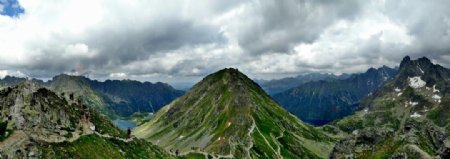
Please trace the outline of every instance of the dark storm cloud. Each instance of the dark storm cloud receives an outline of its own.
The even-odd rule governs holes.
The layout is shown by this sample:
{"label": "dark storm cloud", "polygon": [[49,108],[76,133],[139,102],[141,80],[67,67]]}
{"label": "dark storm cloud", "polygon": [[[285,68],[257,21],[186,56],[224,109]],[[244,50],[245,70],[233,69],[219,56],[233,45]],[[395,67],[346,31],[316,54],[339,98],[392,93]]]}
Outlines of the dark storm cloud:
{"label": "dark storm cloud", "polygon": [[246,49],[251,53],[259,54],[267,52],[289,52],[293,46],[299,43],[310,43],[317,39],[321,32],[331,24],[340,19],[351,19],[355,17],[360,10],[361,6],[360,1],[356,0],[344,1],[340,1],[320,0],[316,1],[302,0],[286,0],[282,1],[274,0],[265,0],[263,1],[258,1],[251,6],[249,10],[249,14],[242,17],[242,21],[248,20],[253,23],[246,27],[238,33],[239,43],[242,47]]}
{"label": "dark storm cloud", "polygon": [[[79,65],[83,65],[85,70],[117,69],[124,65],[128,64],[135,61],[146,59],[159,53],[178,49],[185,46],[199,45],[203,44],[212,43],[221,44],[226,42],[219,31],[215,28],[206,24],[195,24],[191,21],[186,21],[178,19],[166,19],[155,23],[142,24],[141,26],[126,28],[110,28],[91,31],[92,32],[84,43],[91,49],[96,48],[95,53],[90,57],[85,57],[79,56],[64,58],[65,51],[63,47],[48,47],[42,51],[42,54],[38,54],[36,58],[25,66],[32,70],[44,70],[56,72],[66,72],[70,71]],[[164,72],[160,70],[153,70],[157,72]],[[143,68],[150,70],[154,68]],[[77,41],[64,39],[68,41]]]}

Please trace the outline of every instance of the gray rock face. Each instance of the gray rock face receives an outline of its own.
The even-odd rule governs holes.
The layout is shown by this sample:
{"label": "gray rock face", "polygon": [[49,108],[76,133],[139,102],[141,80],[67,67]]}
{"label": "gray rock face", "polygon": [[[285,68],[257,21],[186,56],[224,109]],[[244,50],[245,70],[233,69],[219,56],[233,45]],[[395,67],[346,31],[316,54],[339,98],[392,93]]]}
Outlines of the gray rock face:
{"label": "gray rock face", "polygon": [[77,125],[80,119],[81,109],[75,105],[71,105],[59,97],[54,93],[31,82],[26,82],[18,85],[0,90],[0,121],[9,123],[7,129],[12,130],[13,133],[8,136],[5,141],[0,143],[0,158],[37,158],[40,154],[36,144],[42,141],[51,142],[60,142],[67,139],[69,134],[74,133]]}
{"label": "gray rock face", "polygon": [[[443,88],[450,85],[449,77],[450,75],[450,70],[434,64],[429,60],[425,58],[420,58],[412,61],[409,57],[405,57],[400,66],[398,74],[391,80],[387,82],[370,96],[365,99],[362,105],[364,110],[335,123],[342,130],[349,127],[355,128],[346,132],[351,134],[337,143],[332,153],[332,158],[419,158],[423,159],[428,158],[449,158],[450,150],[448,144],[450,137],[449,133],[450,127],[450,108],[450,89]],[[358,121],[356,125],[347,121]]]}
{"label": "gray rock face", "polygon": [[11,127],[15,130],[31,131],[42,128],[54,131],[50,133],[60,132],[62,130],[74,130],[77,123],[78,123],[81,112],[78,107],[74,105],[70,105],[64,100],[60,98],[54,93],[44,88],[39,88],[31,83],[25,83],[25,84],[5,89],[0,92],[0,119],[9,123],[11,123]]}

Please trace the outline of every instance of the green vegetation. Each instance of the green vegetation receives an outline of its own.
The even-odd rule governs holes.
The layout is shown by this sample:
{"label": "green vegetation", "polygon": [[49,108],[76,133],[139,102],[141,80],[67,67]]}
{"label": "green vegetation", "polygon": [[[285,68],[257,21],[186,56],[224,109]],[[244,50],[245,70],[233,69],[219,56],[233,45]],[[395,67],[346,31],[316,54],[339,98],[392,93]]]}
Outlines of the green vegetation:
{"label": "green vegetation", "polygon": [[351,116],[338,121],[336,124],[339,128],[345,132],[350,133],[355,130],[362,129],[363,127],[363,120],[360,118],[356,116]]}
{"label": "green vegetation", "polygon": [[127,158],[159,158],[163,159],[174,158],[163,150],[155,146],[150,143],[140,140],[134,140],[130,142],[126,143],[119,140],[113,139],[108,139],[100,137],[96,135],[88,135],[81,137],[77,140],[72,143],[66,142],[55,144],[48,144],[41,147],[43,151],[42,158],[84,158],[95,159],[112,158],[116,159]]}
{"label": "green vegetation", "polygon": [[325,125],[322,129],[323,131],[328,133],[331,134],[335,135],[339,133],[339,129],[338,131],[334,126],[329,125]]}
{"label": "green vegetation", "polygon": [[7,129],[8,123],[7,121],[3,122],[0,122],[0,141],[1,141],[5,140],[8,136],[12,134],[12,130]]}
{"label": "green vegetation", "polygon": [[449,125],[450,119],[450,96],[445,96],[442,100],[441,104],[435,108],[431,110],[427,113],[427,118],[431,120],[436,124],[442,127]]}
{"label": "green vegetation", "polygon": [[388,138],[390,139],[386,139],[381,142],[376,144],[372,149],[366,150],[361,153],[356,154],[356,158],[367,159],[386,159],[390,158],[393,154],[397,152],[400,147],[403,146],[403,142],[401,141],[397,141],[393,138]]}
{"label": "green vegetation", "polygon": [[[2,155],[6,154],[11,158],[22,158],[22,152],[29,153],[34,152],[37,158],[117,158],[174,158],[170,154],[146,141],[138,139],[129,140],[122,140],[127,136],[117,128],[105,117],[100,114],[92,107],[89,110],[89,117],[90,121],[95,127],[95,133],[88,135],[85,134],[93,131],[83,130],[89,126],[80,117],[86,113],[82,111],[81,106],[71,101],[72,105],[64,98],[47,89],[25,81],[24,83],[7,89],[0,90],[0,114],[3,119],[8,118],[8,122],[0,122],[0,140],[2,141],[10,135],[13,131],[6,128],[20,128],[9,143],[15,149],[2,149]],[[11,108],[22,113],[16,114],[4,114],[10,112]],[[37,137],[29,137],[32,133],[39,134]],[[98,132],[104,135],[96,135]],[[18,122],[18,118],[23,120]],[[75,129],[79,128],[80,132]]]}
{"label": "green vegetation", "polygon": [[95,130],[103,134],[108,134],[112,136],[125,137],[126,137],[126,133],[117,128],[112,122],[105,117],[98,113],[93,109],[92,108],[90,109],[91,115],[91,119],[90,121],[96,126]]}
{"label": "green vegetation", "polygon": [[190,153],[184,156],[178,157],[180,159],[205,159],[205,155],[200,153]]}
{"label": "green vegetation", "polygon": [[281,107],[268,96],[257,84],[235,69],[224,69],[208,76],[195,86],[187,93],[158,112],[153,120],[138,127],[134,131],[136,136],[145,138],[167,149],[178,149],[183,152],[190,151],[192,147],[197,147],[210,154],[229,155],[231,152],[234,158],[244,158],[250,156],[256,158],[278,158],[282,156],[289,158],[327,158],[332,149],[334,140],[320,130],[304,123]]}
{"label": "green vegetation", "polygon": [[371,68],[367,72],[353,75],[348,78],[340,80],[320,81],[309,82],[283,92],[273,95],[274,99],[290,112],[309,123],[317,125],[323,125],[324,123],[339,119],[352,114],[356,111],[362,99],[377,89],[389,78],[394,77],[397,71],[394,69],[386,67],[382,67],[377,69]]}
{"label": "green vegetation", "polygon": [[6,132],[7,128],[8,122],[0,122],[0,136],[4,136]]}

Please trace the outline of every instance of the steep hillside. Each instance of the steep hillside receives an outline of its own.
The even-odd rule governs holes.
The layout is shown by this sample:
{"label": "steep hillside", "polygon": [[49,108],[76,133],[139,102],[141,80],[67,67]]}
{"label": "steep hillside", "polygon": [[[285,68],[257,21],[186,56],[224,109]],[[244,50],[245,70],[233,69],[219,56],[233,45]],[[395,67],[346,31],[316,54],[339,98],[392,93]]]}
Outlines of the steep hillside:
{"label": "steep hillside", "polygon": [[125,134],[119,130],[108,120],[99,114],[93,109],[87,109],[83,111],[83,107],[80,103],[66,100],[55,93],[34,83],[29,81],[0,90],[0,158],[139,158],[172,157],[163,150],[142,140],[131,138],[127,138]]}
{"label": "steep hillside", "polygon": [[92,88],[97,91],[102,93],[105,97],[104,98],[107,105],[111,105],[111,109],[112,109],[118,114],[122,116],[127,116],[131,115],[136,112],[156,112],[164,106],[183,94],[184,92],[176,90],[169,85],[165,83],[158,82],[153,84],[149,82],[142,82],[130,80],[106,80],[105,82],[101,82],[94,80],[90,80],[86,79]]}
{"label": "steep hillside", "polygon": [[438,65],[434,65],[426,57],[411,61],[409,57],[405,57],[400,65],[399,71],[395,78],[389,81],[381,87],[370,96],[364,100],[363,104],[364,110],[335,123],[336,127],[350,134],[349,136],[338,143],[334,149],[333,154],[333,158],[342,158],[346,156],[352,156],[356,158],[388,158],[392,157],[403,158],[432,158],[436,157],[445,158],[450,158],[450,140],[449,136],[450,128],[450,114],[449,110],[450,102],[450,70]]}
{"label": "steep hillside", "polygon": [[277,104],[255,83],[246,76],[235,69],[230,68],[221,70],[206,77],[185,94],[160,110],[156,115],[155,119],[136,128],[133,133],[138,137],[144,138],[170,151],[178,151],[182,154],[193,152],[200,154],[207,153],[217,157],[254,158],[327,158],[333,143],[333,139],[311,126],[300,121]]}
{"label": "steep hillside", "polygon": [[59,93],[63,97],[68,100],[75,99],[75,98],[80,99],[88,104],[103,114],[110,116],[114,116],[114,110],[109,107],[105,103],[102,94],[92,89],[87,81],[83,77],[77,76],[72,76],[61,74],[63,75],[56,76],[51,80],[46,83],[49,89]]}
{"label": "steep hillside", "polygon": [[71,76],[63,74],[55,77],[47,83],[52,90],[63,93],[69,99],[72,93],[75,97],[79,97],[86,101],[91,105],[95,106],[101,112],[111,117],[119,116],[126,117],[131,115],[136,112],[154,112],[158,110],[163,106],[169,103],[177,97],[182,95],[184,92],[173,89],[170,85],[158,82],[158,83],[153,84],[149,82],[141,82],[129,80],[107,80],[104,82],[93,80],[80,76]]}
{"label": "steep hillside", "polygon": [[273,95],[301,85],[309,82],[316,81],[324,80],[325,81],[331,81],[341,79],[345,79],[349,77],[349,75],[345,74],[338,76],[331,74],[309,73],[311,74],[299,75],[295,77],[291,77],[273,80],[267,81],[257,81],[259,84],[268,94]]}
{"label": "steep hillside", "polygon": [[395,75],[397,71],[385,66],[377,69],[371,68],[367,72],[359,74],[355,74],[348,78],[343,80],[323,81],[310,82],[278,94],[273,95],[274,99],[290,112],[294,114],[304,121],[308,122],[315,125],[322,125],[350,114],[357,110],[361,99],[369,94],[383,84],[387,80]]}

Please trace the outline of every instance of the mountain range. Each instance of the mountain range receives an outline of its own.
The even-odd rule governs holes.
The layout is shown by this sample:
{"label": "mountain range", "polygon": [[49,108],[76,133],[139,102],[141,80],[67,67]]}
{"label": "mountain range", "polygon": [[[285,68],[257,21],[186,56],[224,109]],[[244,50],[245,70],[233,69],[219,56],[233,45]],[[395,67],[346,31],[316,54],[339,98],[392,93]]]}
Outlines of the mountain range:
{"label": "mountain range", "polygon": [[333,75],[335,74],[314,73],[307,73],[309,74],[299,75],[295,77],[289,77],[280,79],[270,80],[256,80],[257,83],[270,95],[272,95],[283,92],[287,90],[301,85],[309,82],[316,81],[322,81],[320,80],[329,81],[330,81],[349,78],[351,74]]}
{"label": "mountain range", "polygon": [[[298,90],[302,92],[319,92],[311,87],[335,90],[321,92],[324,97],[335,96],[329,101],[355,103],[359,106],[349,105],[352,111],[323,126],[315,127],[301,120],[280,105],[256,83],[236,69],[230,68],[223,69],[207,76],[188,91],[157,111],[154,118],[140,125],[129,135],[115,127],[106,116],[109,111],[113,112],[116,107],[96,105],[105,98],[115,99],[119,97],[130,100],[135,98],[120,86],[108,86],[115,82],[96,82],[82,77],[63,75],[55,78],[48,82],[16,79],[9,77],[0,81],[0,158],[199,158],[347,158],[450,158],[450,70],[432,62],[425,57],[414,60],[406,56],[401,62],[398,70],[385,67],[375,69],[340,80],[322,81],[311,81],[291,90]],[[135,88],[132,81],[126,81],[126,87]],[[328,109],[321,109],[311,113],[318,114]],[[333,96],[333,92],[343,92]],[[305,112],[317,110],[306,109]],[[337,115],[332,113],[325,116]]]}
{"label": "mountain range", "polygon": [[384,66],[377,69],[371,68],[364,73],[357,74],[353,74],[349,77],[345,79],[327,80],[322,80],[309,82],[283,92],[273,95],[273,98],[286,109],[300,118],[305,121],[315,125],[322,125],[351,114],[359,108],[359,104],[362,99],[371,93],[389,79],[396,75],[397,70]]}
{"label": "mountain range", "polygon": [[[111,118],[123,117],[127,117],[137,112],[155,112],[165,105],[169,103],[177,97],[182,95],[184,92],[175,89],[167,84],[159,82],[155,83],[134,81],[132,80],[107,80],[103,82],[92,80],[83,76],[74,76],[63,74],[61,74],[46,82],[40,80],[32,79],[32,81],[58,93],[68,99],[73,98],[78,98],[98,109],[101,113],[106,115]],[[0,87],[11,86],[26,81],[26,78],[20,78],[7,76],[3,79],[0,79]]]}

